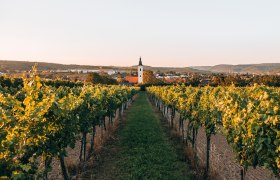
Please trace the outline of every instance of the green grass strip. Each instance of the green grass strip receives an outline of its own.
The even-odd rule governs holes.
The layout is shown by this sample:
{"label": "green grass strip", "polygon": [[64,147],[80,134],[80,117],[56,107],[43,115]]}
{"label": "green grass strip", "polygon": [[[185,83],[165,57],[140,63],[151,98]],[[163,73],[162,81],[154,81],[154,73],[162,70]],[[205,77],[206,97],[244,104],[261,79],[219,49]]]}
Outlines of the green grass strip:
{"label": "green grass strip", "polygon": [[119,172],[116,179],[186,179],[191,179],[187,167],[185,163],[178,160],[175,150],[169,142],[160,124],[160,121],[152,106],[148,101],[146,93],[140,93],[127,115],[127,121],[125,126],[120,133],[120,143],[121,149],[118,155],[117,161],[117,165],[119,169]]}

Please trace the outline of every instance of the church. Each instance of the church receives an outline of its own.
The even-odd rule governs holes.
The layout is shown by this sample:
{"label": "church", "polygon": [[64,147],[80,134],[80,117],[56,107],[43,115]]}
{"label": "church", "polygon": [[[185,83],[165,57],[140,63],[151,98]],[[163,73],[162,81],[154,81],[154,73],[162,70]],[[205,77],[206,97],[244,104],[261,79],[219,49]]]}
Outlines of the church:
{"label": "church", "polygon": [[126,76],[125,79],[127,81],[131,84],[138,84],[136,83],[141,84],[143,83],[143,73],[144,71],[142,61],[140,56],[138,67],[138,76]]}

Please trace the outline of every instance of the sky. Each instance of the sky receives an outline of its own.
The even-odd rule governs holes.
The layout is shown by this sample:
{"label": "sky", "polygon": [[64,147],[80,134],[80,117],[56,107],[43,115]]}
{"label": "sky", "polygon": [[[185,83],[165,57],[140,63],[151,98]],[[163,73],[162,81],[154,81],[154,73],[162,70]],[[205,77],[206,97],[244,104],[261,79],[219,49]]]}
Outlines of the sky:
{"label": "sky", "polygon": [[142,56],[143,65],[176,67],[199,66],[222,64],[276,63],[280,63],[280,0],[143,0],[139,1],[133,0],[0,0],[0,60],[20,60],[49,62],[67,64],[105,65],[124,66],[130,66],[138,63],[139,56]]}

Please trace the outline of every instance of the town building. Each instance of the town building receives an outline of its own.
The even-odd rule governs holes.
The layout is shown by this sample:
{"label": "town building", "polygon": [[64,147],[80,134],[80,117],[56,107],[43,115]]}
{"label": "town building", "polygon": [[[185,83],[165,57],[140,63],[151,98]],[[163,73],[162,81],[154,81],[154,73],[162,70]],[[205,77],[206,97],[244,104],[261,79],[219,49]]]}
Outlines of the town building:
{"label": "town building", "polygon": [[138,66],[138,84],[142,84],[143,82],[143,67],[141,57],[140,58]]}
{"label": "town building", "polygon": [[143,75],[144,69],[141,58],[140,56],[138,67],[138,72],[137,76],[126,76],[125,79],[127,81],[131,84],[138,84],[136,83],[141,84],[143,83]]}

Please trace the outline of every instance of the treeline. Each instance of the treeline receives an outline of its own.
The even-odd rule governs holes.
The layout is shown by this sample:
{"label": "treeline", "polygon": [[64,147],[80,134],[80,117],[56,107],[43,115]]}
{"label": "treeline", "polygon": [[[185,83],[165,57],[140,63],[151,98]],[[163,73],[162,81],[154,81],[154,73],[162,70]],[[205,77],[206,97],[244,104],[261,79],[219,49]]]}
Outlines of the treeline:
{"label": "treeline", "polygon": [[255,84],[264,85],[269,86],[280,87],[280,76],[274,75],[246,75],[227,75],[229,76],[221,75],[216,75],[218,76],[214,76],[209,84],[211,86],[229,86],[233,84],[234,85],[239,87],[252,86]]}
{"label": "treeline", "polygon": [[186,85],[197,86],[202,86],[207,85],[215,87],[218,86],[227,86],[234,85],[240,87],[252,86],[255,84],[270,86],[276,87],[280,87],[280,76],[276,75],[230,75],[218,74],[220,75],[203,76],[195,75],[191,78],[189,78],[182,82]]}
{"label": "treeline", "polygon": [[[5,76],[0,76],[0,90],[5,91],[3,90],[8,91],[13,94],[15,93],[23,87],[24,83],[24,82],[23,78],[12,78]],[[106,74],[92,73],[88,73],[87,77],[85,82],[91,84],[95,85],[100,84],[112,85],[116,85],[118,84],[117,80],[113,78]],[[86,83],[79,81],[74,81],[58,79],[52,80],[41,79],[41,83],[50,86],[58,88],[58,87],[63,86],[70,87],[70,88],[82,86]],[[27,73],[27,77],[29,76]]]}
{"label": "treeline", "polygon": [[237,87],[245,87],[254,86],[254,84],[270,86],[275,87],[280,87],[280,76],[276,75],[240,75],[236,74],[236,75],[215,74],[211,75],[207,75],[195,74],[190,77],[184,78],[180,78],[170,82],[166,82],[166,80],[157,79],[154,74],[150,71],[144,71],[144,76],[143,80],[145,85],[147,86],[154,85],[160,85],[162,86],[174,84],[183,84],[187,86],[191,86],[196,87],[201,86],[205,86],[207,85],[215,87],[220,86],[229,86],[233,85]]}
{"label": "treeline", "polygon": [[3,92],[9,92],[10,94],[14,94],[18,92],[23,86],[23,79],[21,78],[9,78],[4,76],[0,76],[0,91]]}
{"label": "treeline", "polygon": [[[11,78],[3,76],[0,76],[0,91],[5,92],[7,92],[11,94],[15,94],[16,93],[23,88],[24,84],[24,78]],[[80,87],[84,85],[84,83],[80,82],[69,81],[65,80],[47,80],[41,79],[40,82],[45,85],[55,87],[57,88],[61,86],[73,88],[74,87]]]}

